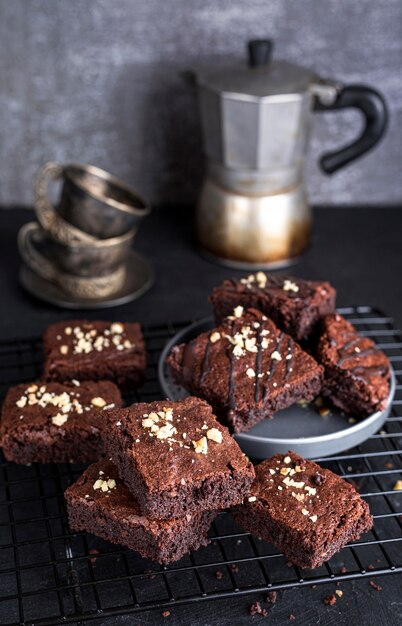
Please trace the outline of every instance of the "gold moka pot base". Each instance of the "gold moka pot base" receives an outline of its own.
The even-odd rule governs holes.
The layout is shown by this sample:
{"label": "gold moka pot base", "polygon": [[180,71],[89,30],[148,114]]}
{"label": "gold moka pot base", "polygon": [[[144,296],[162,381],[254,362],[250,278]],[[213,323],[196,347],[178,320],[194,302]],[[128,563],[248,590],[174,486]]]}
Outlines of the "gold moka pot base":
{"label": "gold moka pot base", "polygon": [[197,233],[202,249],[212,260],[234,268],[242,269],[267,268],[273,269],[284,267],[296,262],[309,245],[312,222],[311,209],[301,185],[295,188],[276,194],[247,196],[222,188],[211,179],[207,179],[204,184],[197,209]]}

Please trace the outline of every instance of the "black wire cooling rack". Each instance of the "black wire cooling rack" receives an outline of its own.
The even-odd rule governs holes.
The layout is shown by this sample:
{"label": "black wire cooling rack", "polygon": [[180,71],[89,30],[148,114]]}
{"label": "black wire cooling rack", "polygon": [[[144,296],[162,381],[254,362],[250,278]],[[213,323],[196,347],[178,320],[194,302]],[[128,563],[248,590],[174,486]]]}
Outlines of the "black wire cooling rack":
{"label": "black wire cooling rack", "polygon": [[[62,493],[79,475],[84,468],[65,464],[21,466],[6,462],[0,457],[0,623],[49,625],[130,613],[152,608],[171,608],[179,604],[243,594],[269,589],[273,590],[360,577],[366,575],[385,575],[402,570],[402,492],[394,489],[395,482],[402,478],[402,335],[393,326],[392,320],[373,308],[362,306],[340,310],[363,333],[375,340],[391,359],[397,379],[396,395],[391,414],[382,430],[358,447],[343,454],[318,460],[321,464],[351,481],[368,501],[375,519],[374,529],[359,541],[348,546],[319,569],[299,571],[270,545],[242,531],[227,512],[219,515],[211,527],[211,544],[189,555],[176,564],[164,568],[141,558],[134,552],[114,546],[89,534],[71,532],[68,527]],[[40,374],[42,365],[41,340],[35,338],[0,343],[0,391],[3,396],[8,386],[24,381],[35,380]],[[150,401],[161,396],[156,373],[158,356],[166,341],[187,324],[178,324],[144,328],[149,358],[146,383],[140,391],[127,401]]]}

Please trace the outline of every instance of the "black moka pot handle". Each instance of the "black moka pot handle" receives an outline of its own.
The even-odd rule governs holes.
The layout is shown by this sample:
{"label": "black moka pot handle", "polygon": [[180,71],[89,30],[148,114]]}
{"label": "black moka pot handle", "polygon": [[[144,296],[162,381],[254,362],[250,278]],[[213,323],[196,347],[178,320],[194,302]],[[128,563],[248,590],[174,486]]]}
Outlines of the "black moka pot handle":
{"label": "black moka pot handle", "polygon": [[317,99],[314,106],[315,111],[333,111],[350,107],[358,109],[363,113],[365,120],[365,126],[360,136],[352,143],[336,151],[325,153],[320,160],[320,164],[323,171],[328,174],[333,173],[370,150],[379,142],[386,130],[388,118],[387,106],[383,97],[379,92],[365,85],[350,85],[342,88],[333,103],[328,105],[322,103]]}

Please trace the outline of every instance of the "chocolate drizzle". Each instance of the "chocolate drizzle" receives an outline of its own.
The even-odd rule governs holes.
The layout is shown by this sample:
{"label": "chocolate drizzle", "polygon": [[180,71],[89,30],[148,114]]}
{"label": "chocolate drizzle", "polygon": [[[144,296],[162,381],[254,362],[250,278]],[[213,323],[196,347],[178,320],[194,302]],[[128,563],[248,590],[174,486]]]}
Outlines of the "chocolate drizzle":
{"label": "chocolate drizzle", "polygon": [[[339,367],[346,362],[352,359],[359,361],[362,357],[379,354],[381,352],[373,345],[362,350],[356,351],[358,344],[364,341],[364,337],[362,337],[356,332],[348,330],[340,334],[340,341],[349,340],[338,347],[339,343],[335,338],[331,337],[329,341],[330,345],[337,348],[337,353],[338,359],[335,364]],[[372,365],[368,365],[360,362],[349,369],[353,377],[367,383],[369,382],[371,376],[387,376],[389,372],[389,368],[386,364]],[[351,347],[354,350],[350,351]]]}
{"label": "chocolate drizzle", "polygon": [[202,362],[200,374],[200,379],[199,384],[201,385],[204,383],[204,379],[206,374],[208,370],[209,359],[209,355],[211,344],[210,336],[209,335],[206,345],[204,355]]}

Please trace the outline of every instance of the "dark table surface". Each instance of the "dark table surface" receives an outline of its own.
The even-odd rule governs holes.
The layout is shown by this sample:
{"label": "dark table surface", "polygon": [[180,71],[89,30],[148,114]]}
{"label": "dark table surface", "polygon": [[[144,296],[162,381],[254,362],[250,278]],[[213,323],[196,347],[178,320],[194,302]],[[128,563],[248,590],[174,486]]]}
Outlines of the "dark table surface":
{"label": "dark table surface", "polygon": [[[2,311],[0,323],[0,340],[39,334],[47,324],[61,319],[77,317],[134,320],[151,324],[199,318],[210,313],[207,296],[211,289],[225,277],[242,273],[212,264],[197,253],[192,232],[192,209],[180,210],[169,208],[157,211],[145,221],[138,235],[135,247],[153,262],[157,280],[153,288],[139,300],[115,309],[83,312],[61,310],[41,302],[23,292],[17,280],[19,261],[16,246],[16,236],[20,226],[34,217],[31,211],[14,208],[0,211],[0,288]],[[401,287],[402,265],[402,208],[317,208],[315,212],[314,234],[311,249],[290,272],[297,276],[330,280],[338,289],[338,306],[368,304],[380,308],[394,318],[396,326],[402,329],[402,298]],[[323,604],[324,597],[334,592],[336,584],[326,584],[313,589],[307,587],[291,589],[279,593],[278,602],[268,611],[267,624],[287,624],[291,613],[295,616],[294,624],[385,625],[402,624],[402,577],[397,574],[376,579],[383,589],[379,592],[369,585],[370,576],[342,583],[343,597],[332,608]],[[248,606],[257,599],[268,609],[262,593],[219,601],[203,601],[193,605],[173,608],[169,617],[163,618],[159,610],[119,618],[95,620],[97,626],[109,624],[167,624],[228,625],[257,623],[265,618],[249,616]]]}

